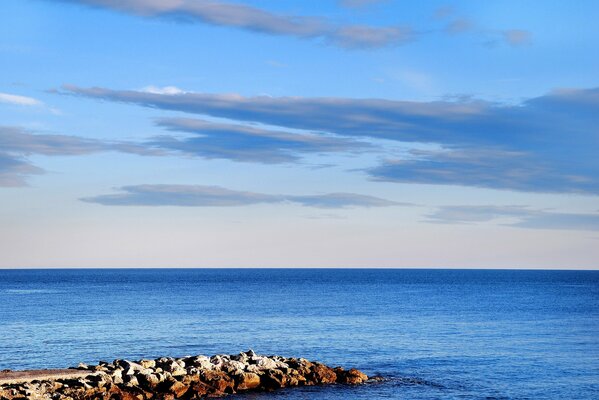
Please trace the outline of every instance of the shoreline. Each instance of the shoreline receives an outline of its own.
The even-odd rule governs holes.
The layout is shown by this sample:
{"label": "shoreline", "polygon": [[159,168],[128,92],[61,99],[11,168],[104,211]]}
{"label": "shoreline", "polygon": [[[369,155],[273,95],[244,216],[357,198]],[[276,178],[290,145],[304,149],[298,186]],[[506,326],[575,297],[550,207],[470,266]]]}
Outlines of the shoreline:
{"label": "shoreline", "polygon": [[134,361],[118,359],[110,363],[102,361],[96,365],[79,364],[77,368],[15,371],[6,370],[0,372],[0,399],[14,400],[21,399],[45,399],[60,400],[64,399],[147,400],[201,399],[207,397],[222,397],[231,394],[251,391],[266,392],[288,387],[341,384],[356,385],[381,379],[377,377],[371,378],[357,369],[332,368],[316,361],[309,361],[303,358],[291,358],[259,355],[250,350],[236,355],[192,356],[179,358],[167,357]]}

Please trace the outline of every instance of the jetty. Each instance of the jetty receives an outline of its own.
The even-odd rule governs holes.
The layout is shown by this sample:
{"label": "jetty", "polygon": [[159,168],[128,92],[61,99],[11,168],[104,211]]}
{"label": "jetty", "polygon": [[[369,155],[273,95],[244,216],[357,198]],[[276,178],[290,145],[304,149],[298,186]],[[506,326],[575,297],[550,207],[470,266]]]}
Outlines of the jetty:
{"label": "jetty", "polygon": [[42,400],[149,400],[200,399],[208,397],[221,397],[231,394],[252,391],[271,391],[288,387],[341,384],[358,385],[370,381],[367,375],[356,369],[333,368],[318,362],[300,358],[291,358],[259,355],[251,350],[234,355],[192,356],[178,358],[166,357],[133,361],[118,359],[111,362],[102,361],[95,365],[79,364],[76,368],[21,371],[0,371],[0,400],[19,400],[23,399]]}

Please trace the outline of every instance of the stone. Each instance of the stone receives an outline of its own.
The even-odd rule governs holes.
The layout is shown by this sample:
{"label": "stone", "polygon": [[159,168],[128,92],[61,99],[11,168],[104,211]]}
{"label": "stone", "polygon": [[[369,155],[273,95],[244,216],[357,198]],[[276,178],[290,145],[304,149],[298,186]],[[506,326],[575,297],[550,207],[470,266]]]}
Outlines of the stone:
{"label": "stone", "polygon": [[210,358],[209,358],[205,356],[198,356],[191,359],[190,359],[186,362],[186,366],[189,362],[189,364],[194,366],[199,369],[213,369],[214,365],[211,363]]}
{"label": "stone", "polygon": [[342,368],[336,367],[338,368],[333,369],[337,376],[337,381],[338,383],[355,385],[364,383],[368,380],[368,376],[360,371],[353,368],[347,371]]}
{"label": "stone", "polygon": [[225,367],[228,372],[233,372],[238,371],[243,372],[246,368],[247,364],[243,362],[234,360],[232,360],[225,364],[224,369]]}
{"label": "stone", "polygon": [[277,362],[267,357],[263,357],[259,359],[258,359],[256,363],[256,364],[260,369],[265,370],[271,369],[275,369],[278,367]]}
{"label": "stone", "polygon": [[125,385],[129,387],[134,387],[139,386],[139,381],[137,377],[133,375],[126,375],[124,378]]}
{"label": "stone", "polygon": [[161,382],[161,380],[158,374],[148,373],[146,374],[142,374],[138,375],[138,380],[142,386],[143,386],[149,389],[154,390]]}
{"label": "stone", "polygon": [[173,376],[183,376],[187,374],[187,373],[186,369],[178,365],[172,369],[171,374]]}
{"label": "stone", "polygon": [[262,385],[265,389],[269,390],[273,390],[278,389],[285,387],[285,377],[283,373],[279,370],[271,370],[265,372],[261,379]]}
{"label": "stone", "polygon": [[[189,400],[197,400],[206,397],[218,397],[239,392],[254,390],[273,390],[292,386],[330,384],[338,383],[356,385],[367,381],[368,377],[357,369],[346,370],[340,367],[332,369],[323,364],[300,358],[287,358],[279,356],[261,356],[250,350],[236,355],[216,355],[212,357],[200,356],[177,358],[165,357],[154,360],[140,360],[136,362],[125,360],[116,360],[112,363],[102,362],[95,366],[80,364],[77,368],[90,373],[74,372],[59,374],[54,378],[38,375],[39,379],[35,379],[35,371],[31,371],[33,379],[19,383],[0,383],[0,400],[36,399],[53,400],[172,400],[176,399]],[[10,370],[3,374],[12,374]]]}
{"label": "stone", "polygon": [[122,370],[118,369],[114,370],[110,376],[111,376],[112,380],[112,382],[116,384],[120,384],[124,383],[122,374]]}
{"label": "stone", "polygon": [[148,369],[152,369],[156,367],[156,361],[154,360],[144,360],[146,359],[142,360],[139,363],[142,367]]}
{"label": "stone", "polygon": [[233,378],[224,372],[220,371],[207,370],[202,372],[201,376],[201,380],[205,383],[212,387],[216,392],[221,393],[233,393],[234,383]]}
{"label": "stone", "polygon": [[169,392],[175,395],[175,398],[179,398],[183,396],[189,389],[189,386],[184,384],[183,383],[178,381],[174,381],[170,386],[168,389]]}
{"label": "stone", "polygon": [[315,384],[329,384],[336,383],[337,379],[337,376],[334,371],[330,368],[322,364],[316,363],[312,365],[310,376]]}
{"label": "stone", "polygon": [[241,391],[254,389],[260,386],[261,381],[260,376],[254,373],[249,372],[245,372],[237,376],[236,383],[236,389]]}
{"label": "stone", "polygon": [[125,360],[117,360],[116,364],[123,369],[126,370],[140,371],[141,370],[145,368],[141,365],[137,363],[131,361]]}

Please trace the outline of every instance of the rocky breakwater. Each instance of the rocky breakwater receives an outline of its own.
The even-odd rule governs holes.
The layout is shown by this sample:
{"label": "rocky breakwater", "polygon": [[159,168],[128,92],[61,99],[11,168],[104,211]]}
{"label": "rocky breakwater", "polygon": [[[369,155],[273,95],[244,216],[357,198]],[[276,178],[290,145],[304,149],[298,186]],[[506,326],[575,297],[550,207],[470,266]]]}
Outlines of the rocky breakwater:
{"label": "rocky breakwater", "polygon": [[91,366],[80,364],[77,368],[53,374],[43,373],[36,375],[36,371],[20,372],[0,372],[0,400],[35,399],[68,400],[89,399],[121,400],[172,399],[198,399],[208,397],[218,397],[248,391],[270,391],[286,387],[333,384],[349,384],[353,385],[365,383],[368,379],[365,374],[355,369],[346,370],[340,367],[332,368],[318,362],[312,362],[302,358],[287,358],[279,356],[262,356],[250,351],[234,355],[197,356],[178,358],[165,357],[153,360],[101,362],[97,365]]}

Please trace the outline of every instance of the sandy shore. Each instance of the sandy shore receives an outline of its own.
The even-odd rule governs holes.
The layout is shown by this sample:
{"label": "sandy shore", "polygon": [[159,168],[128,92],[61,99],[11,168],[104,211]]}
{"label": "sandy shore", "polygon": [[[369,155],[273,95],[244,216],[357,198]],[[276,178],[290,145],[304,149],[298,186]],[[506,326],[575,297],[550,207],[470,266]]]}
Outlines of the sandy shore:
{"label": "sandy shore", "polygon": [[73,369],[43,369],[41,370],[11,371],[0,371],[0,386],[5,385],[9,385],[40,380],[69,379],[83,378],[92,374],[88,371],[84,371]]}

